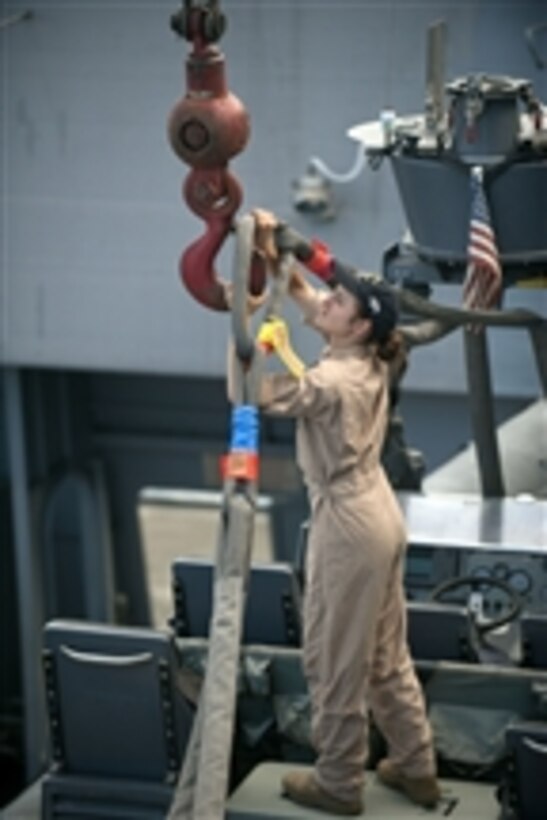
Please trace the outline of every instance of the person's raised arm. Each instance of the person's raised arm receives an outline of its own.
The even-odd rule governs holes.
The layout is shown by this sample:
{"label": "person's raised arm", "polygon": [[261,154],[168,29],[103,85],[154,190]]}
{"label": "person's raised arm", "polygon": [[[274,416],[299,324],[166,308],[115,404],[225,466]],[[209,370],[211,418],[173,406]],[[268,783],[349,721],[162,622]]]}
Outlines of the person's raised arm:
{"label": "person's raised arm", "polygon": [[298,306],[308,321],[312,321],[317,311],[322,299],[322,291],[310,284],[301,270],[295,264],[289,275],[288,290],[288,294]]}
{"label": "person's raised arm", "polygon": [[[276,242],[276,231],[281,225],[274,214],[264,209],[255,209],[253,213],[255,218],[255,244],[257,249],[266,259],[274,275],[278,265],[279,257]],[[303,313],[306,320],[312,325],[322,298],[322,291],[309,283],[296,261],[289,275],[288,288],[288,294],[295,302]]]}

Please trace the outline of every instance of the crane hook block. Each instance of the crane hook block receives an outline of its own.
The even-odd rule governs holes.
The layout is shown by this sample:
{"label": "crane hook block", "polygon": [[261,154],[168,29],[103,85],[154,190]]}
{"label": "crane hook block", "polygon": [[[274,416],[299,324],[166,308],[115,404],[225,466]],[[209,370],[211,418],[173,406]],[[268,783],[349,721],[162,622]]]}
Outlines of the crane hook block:
{"label": "crane hook block", "polygon": [[[171,18],[171,28],[192,43],[192,49],[186,60],[186,95],[176,102],[168,117],[167,129],[169,141],[175,154],[191,168],[183,187],[183,196],[191,210],[207,223],[205,233],[186,248],[180,259],[179,272],[183,283],[198,302],[214,310],[230,310],[227,285],[219,279],[215,267],[215,260],[232,226],[233,217],[242,201],[242,188],[228,169],[229,160],[244,149],[250,134],[249,116],[242,103],[227,87],[224,55],[213,41],[218,40],[224,30],[225,21],[217,2],[195,3],[186,0],[183,10]],[[260,294],[265,288],[266,270],[254,258],[249,280],[250,295]]]}
{"label": "crane hook block", "polygon": [[248,114],[240,100],[227,89],[224,57],[216,46],[208,45],[198,53],[189,54],[186,65],[187,91],[185,97],[178,101],[171,111],[168,122],[168,133],[171,146],[180,159],[195,168],[214,168],[224,165],[234,156],[241,152],[247,143],[250,131]]}

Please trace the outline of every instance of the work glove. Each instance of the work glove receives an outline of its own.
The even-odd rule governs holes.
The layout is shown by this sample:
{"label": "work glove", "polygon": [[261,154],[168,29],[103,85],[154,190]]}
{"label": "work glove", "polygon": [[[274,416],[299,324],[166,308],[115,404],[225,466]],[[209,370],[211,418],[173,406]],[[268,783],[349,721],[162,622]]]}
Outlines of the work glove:
{"label": "work glove", "polygon": [[294,351],[290,342],[289,333],[287,325],[283,319],[276,317],[271,317],[263,323],[258,332],[257,341],[261,349],[267,354],[275,352],[291,374],[296,378],[300,378],[303,374],[305,370],[304,364]]}
{"label": "work glove", "polygon": [[336,261],[327,245],[317,239],[306,239],[289,226],[279,220],[272,212],[262,209],[254,209],[253,213],[255,220],[255,248],[270,264],[272,273],[276,274],[276,264],[280,252],[291,252],[300,263],[331,288],[335,286],[335,273]]}
{"label": "work glove", "polygon": [[260,255],[275,269],[278,258],[278,251],[275,240],[275,232],[278,225],[277,219],[273,213],[263,209],[255,209],[252,211],[255,221],[255,251]]}

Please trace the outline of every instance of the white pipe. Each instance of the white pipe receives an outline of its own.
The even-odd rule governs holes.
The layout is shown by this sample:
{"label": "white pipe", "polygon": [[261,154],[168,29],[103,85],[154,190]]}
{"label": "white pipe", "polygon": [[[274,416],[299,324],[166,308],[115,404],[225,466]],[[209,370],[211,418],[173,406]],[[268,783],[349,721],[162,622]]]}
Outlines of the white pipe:
{"label": "white pipe", "polygon": [[345,173],[338,173],[332,170],[318,157],[312,157],[309,162],[310,166],[316,170],[326,178],[335,183],[348,183],[354,181],[363,170],[365,163],[365,152],[360,144],[357,149],[356,156],[353,165],[349,171]]}

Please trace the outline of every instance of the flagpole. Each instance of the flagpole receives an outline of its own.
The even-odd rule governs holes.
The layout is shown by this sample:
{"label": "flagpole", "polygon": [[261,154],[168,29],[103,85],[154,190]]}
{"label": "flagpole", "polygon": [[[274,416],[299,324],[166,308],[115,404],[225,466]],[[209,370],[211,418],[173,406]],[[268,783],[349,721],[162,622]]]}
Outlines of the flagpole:
{"label": "flagpole", "polygon": [[[479,471],[482,493],[486,497],[502,497],[505,493],[497,438],[491,375],[486,328],[472,323],[463,328],[471,423]],[[467,252],[468,264],[463,286],[464,305],[470,310],[498,308],[503,286],[503,274],[484,187],[484,171],[481,165],[475,165],[470,168],[469,178],[470,186],[470,220]]]}
{"label": "flagpole", "polygon": [[478,334],[473,328],[464,327],[464,340],[471,423],[477,458],[482,493],[484,497],[503,497],[505,493],[496,428],[490,365],[487,344],[486,328]]}

